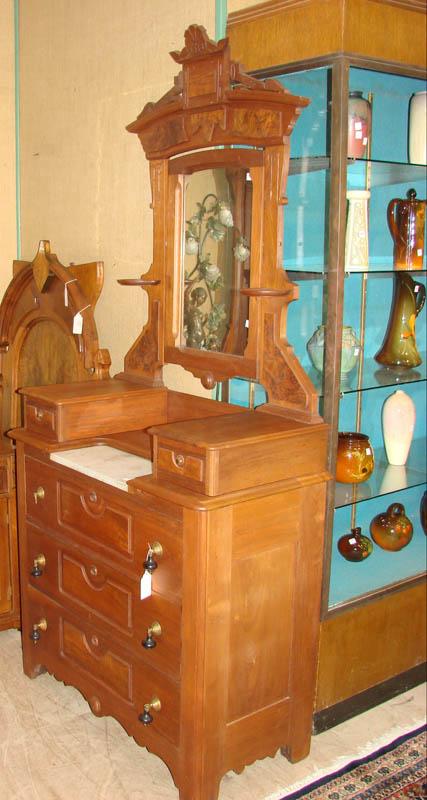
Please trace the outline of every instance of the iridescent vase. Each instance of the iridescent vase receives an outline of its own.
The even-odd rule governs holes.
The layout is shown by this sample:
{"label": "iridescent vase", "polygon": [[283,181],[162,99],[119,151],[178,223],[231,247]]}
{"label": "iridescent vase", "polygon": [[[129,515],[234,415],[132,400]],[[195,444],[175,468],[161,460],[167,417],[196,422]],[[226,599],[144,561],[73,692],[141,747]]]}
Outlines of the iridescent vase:
{"label": "iridescent vase", "polygon": [[421,364],[422,360],[417,348],[415,329],[415,322],[424,305],[426,293],[424,285],[414,280],[408,272],[396,272],[393,276],[393,294],[387,330],[381,347],[375,356],[377,362],[389,367],[412,368]]}

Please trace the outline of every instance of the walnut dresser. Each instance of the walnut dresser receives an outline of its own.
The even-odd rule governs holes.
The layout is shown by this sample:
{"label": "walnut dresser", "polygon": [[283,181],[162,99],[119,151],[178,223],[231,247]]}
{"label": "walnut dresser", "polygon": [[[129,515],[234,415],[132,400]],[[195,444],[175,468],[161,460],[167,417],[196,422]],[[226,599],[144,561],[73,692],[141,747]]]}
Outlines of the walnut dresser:
{"label": "walnut dresser", "polygon": [[[23,655],[25,673],[33,678],[44,670],[81,691],[96,715],[113,715],[137,742],[162,758],[169,767],[181,800],[217,800],[222,775],[282,750],[293,762],[309,752],[317,657],[325,500],[327,427],[317,412],[317,396],[285,336],[286,306],[298,296],[279,260],[290,132],[306,99],[292,95],[274,81],[262,82],[249,77],[230,58],[227,40],[212,43],[201,28],[190,26],[183,51],[172,56],[184,66],[173,87],[157,104],[149,104],[128,130],[138,133],[150,162],[153,192],[154,256],[150,270],[141,277],[121,280],[127,286],[142,286],[148,293],[148,321],[124,360],[124,372],[113,380],[24,388],[24,426],[11,433],[17,444]],[[210,388],[237,375],[264,384],[269,401],[256,410],[171,391],[162,385],[162,368],[166,362],[181,364]],[[192,192],[204,199],[192,217]],[[196,261],[187,268],[184,251]],[[209,254],[201,253],[210,236]]]}

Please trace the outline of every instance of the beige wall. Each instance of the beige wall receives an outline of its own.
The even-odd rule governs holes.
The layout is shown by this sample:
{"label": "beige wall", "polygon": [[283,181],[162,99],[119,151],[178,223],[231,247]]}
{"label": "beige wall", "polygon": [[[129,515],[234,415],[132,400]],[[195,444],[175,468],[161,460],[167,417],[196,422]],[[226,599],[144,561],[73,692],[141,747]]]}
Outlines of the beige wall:
{"label": "beige wall", "polygon": [[[185,27],[195,22],[205,25],[210,36],[214,36],[215,1],[209,0],[99,0],[21,0],[21,152],[22,174],[22,258],[33,259],[40,238],[50,239],[52,249],[63,263],[99,260],[105,261],[105,284],[96,315],[102,346],[110,348],[113,363],[112,374],[122,369],[124,355],[139,332],[145,318],[144,294],[141,289],[121,287],[115,282],[118,277],[137,277],[150,266],[152,255],[152,221],[147,163],[137,137],[126,132],[124,126],[135,119],[147,101],[156,100],[170,87],[179,67],[168,54],[171,49],[182,49]],[[182,376],[173,379],[178,370],[169,369],[167,383],[181,386]],[[192,384],[192,377],[188,376],[187,386]]]}
{"label": "beige wall", "polygon": [[12,276],[12,260],[17,257],[16,247],[15,186],[15,111],[14,88],[14,13],[13,0],[0,0],[0,177],[1,181],[0,224],[0,300]]}

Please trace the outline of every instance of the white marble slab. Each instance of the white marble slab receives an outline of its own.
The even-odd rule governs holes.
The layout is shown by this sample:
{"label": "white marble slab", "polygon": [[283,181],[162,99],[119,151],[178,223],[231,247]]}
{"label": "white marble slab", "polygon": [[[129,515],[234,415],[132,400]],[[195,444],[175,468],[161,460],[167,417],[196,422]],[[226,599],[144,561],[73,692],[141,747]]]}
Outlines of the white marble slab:
{"label": "white marble slab", "polygon": [[140,476],[152,474],[152,462],[148,459],[141,457],[107,445],[102,444],[56,452],[50,454],[51,460],[96,479],[126,491],[128,490],[127,481]]}

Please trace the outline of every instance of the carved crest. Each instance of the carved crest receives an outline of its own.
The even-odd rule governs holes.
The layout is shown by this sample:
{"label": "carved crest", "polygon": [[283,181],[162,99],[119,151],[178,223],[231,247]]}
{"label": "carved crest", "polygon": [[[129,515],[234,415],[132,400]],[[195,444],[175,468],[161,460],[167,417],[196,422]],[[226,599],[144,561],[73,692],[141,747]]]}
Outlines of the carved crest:
{"label": "carved crest", "polygon": [[50,252],[50,242],[47,240],[42,240],[39,244],[39,249],[32,263],[32,269],[34,278],[38,291],[42,292],[45,285],[50,274],[50,264],[49,260]]}

